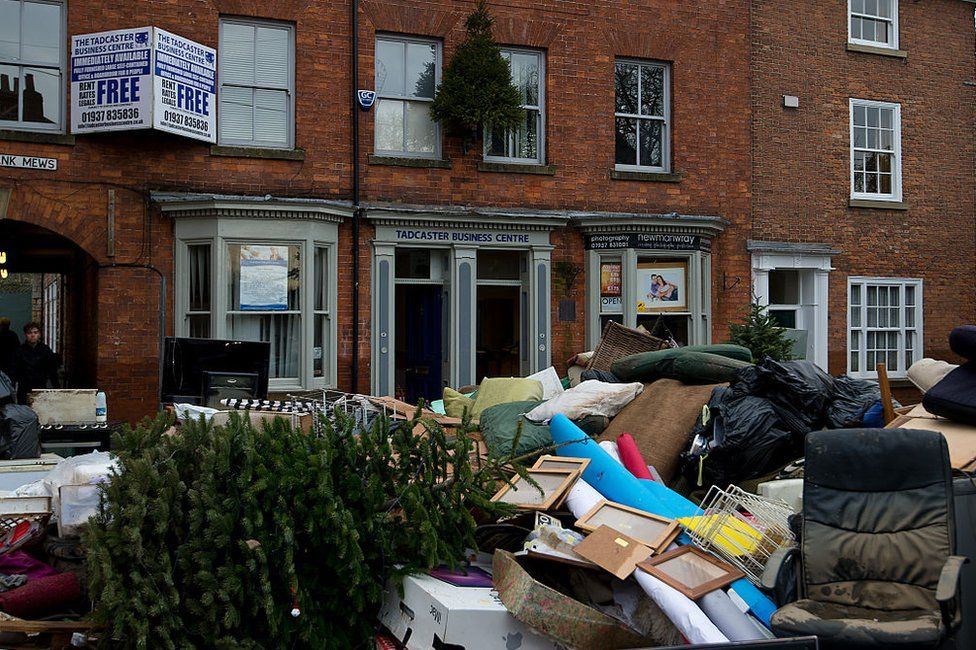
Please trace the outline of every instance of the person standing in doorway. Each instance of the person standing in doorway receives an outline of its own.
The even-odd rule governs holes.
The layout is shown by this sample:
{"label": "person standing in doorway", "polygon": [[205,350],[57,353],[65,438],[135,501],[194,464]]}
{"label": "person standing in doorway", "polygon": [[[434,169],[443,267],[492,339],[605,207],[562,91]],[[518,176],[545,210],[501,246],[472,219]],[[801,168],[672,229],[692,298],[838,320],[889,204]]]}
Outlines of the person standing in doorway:
{"label": "person standing in doorway", "polygon": [[11,322],[9,318],[4,317],[0,317],[0,371],[7,375],[13,381],[15,381],[14,372],[14,362],[20,345],[20,341],[18,335],[10,329]]}
{"label": "person standing in doorway", "polygon": [[41,335],[40,326],[37,322],[29,322],[24,327],[25,340],[18,350],[15,362],[15,378],[18,384],[18,403],[27,405],[27,395],[31,390],[47,388],[50,381],[50,387],[59,388],[58,369],[60,365],[60,359],[47,345],[40,340]]}

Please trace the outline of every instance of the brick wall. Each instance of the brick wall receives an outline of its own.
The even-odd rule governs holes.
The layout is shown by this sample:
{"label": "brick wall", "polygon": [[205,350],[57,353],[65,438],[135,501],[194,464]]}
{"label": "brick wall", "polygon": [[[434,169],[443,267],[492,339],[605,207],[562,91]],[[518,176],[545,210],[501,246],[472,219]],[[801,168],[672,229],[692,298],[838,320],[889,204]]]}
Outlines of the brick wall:
{"label": "brick wall", "polygon": [[[974,214],[974,88],[963,85],[973,79],[973,5],[958,0],[900,1],[900,48],[908,53],[906,59],[847,51],[846,1],[841,0],[753,0],[753,124],[754,134],[753,237],[759,239],[795,242],[827,242],[842,252],[832,259],[835,270],[830,275],[829,353],[831,373],[846,372],[847,278],[852,275],[924,278],[924,355],[951,359],[946,337],[953,326],[976,321],[972,276],[976,265]],[[908,211],[849,208],[849,98],[901,103],[904,198]],[[799,110],[783,109],[782,95],[798,95]]]}

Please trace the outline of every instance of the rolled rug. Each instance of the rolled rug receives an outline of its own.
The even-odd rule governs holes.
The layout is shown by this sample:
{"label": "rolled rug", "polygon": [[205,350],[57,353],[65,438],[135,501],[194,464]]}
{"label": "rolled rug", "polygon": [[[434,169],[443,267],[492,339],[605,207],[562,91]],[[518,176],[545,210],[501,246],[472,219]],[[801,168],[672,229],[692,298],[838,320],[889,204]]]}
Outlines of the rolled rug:
{"label": "rolled rug", "polygon": [[621,433],[617,440],[617,447],[622,463],[636,478],[641,479],[653,480],[651,475],[633,437],[627,433]]}
{"label": "rolled rug", "polygon": [[0,610],[13,616],[30,619],[46,615],[56,611],[63,606],[75,602],[81,598],[81,589],[75,574],[68,572],[58,574],[30,581],[25,585],[0,594]]}

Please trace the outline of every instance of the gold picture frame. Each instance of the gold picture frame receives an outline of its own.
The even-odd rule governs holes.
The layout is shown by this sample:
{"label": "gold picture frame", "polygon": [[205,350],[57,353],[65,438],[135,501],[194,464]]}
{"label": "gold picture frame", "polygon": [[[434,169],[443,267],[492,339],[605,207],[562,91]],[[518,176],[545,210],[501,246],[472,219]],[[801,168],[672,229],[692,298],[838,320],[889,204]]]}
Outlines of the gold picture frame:
{"label": "gold picture frame", "polygon": [[604,499],[574,523],[576,527],[586,532],[591,533],[601,526],[605,525],[646,545],[656,554],[663,552],[680,535],[680,527],[677,521],[660,516]]}
{"label": "gold picture frame", "polygon": [[514,476],[492,497],[491,501],[511,504],[521,509],[530,510],[548,510],[566,494],[580,474],[577,470],[554,469],[528,469],[527,474],[539,485],[539,489],[520,476]]}
{"label": "gold picture frame", "polygon": [[686,545],[640,562],[637,567],[667,584],[692,600],[696,600],[710,592],[723,587],[745,576],[744,572],[721,560],[691,545]]}

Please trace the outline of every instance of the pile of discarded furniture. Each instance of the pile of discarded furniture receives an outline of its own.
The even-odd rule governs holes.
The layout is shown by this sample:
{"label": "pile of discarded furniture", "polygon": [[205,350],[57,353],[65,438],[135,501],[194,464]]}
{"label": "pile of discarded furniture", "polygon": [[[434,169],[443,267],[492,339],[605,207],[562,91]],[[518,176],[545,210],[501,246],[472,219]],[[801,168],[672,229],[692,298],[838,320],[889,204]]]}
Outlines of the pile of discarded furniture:
{"label": "pile of discarded furniture", "polygon": [[[782,647],[976,647],[960,598],[961,582],[971,598],[974,578],[962,555],[973,553],[976,484],[966,474],[976,468],[976,361],[954,368],[926,362],[940,380],[928,386],[921,406],[903,408],[891,422],[877,382],[831,376],[809,361],[753,360],[748,350],[731,344],[670,348],[645,333],[610,324],[598,349],[571,359],[569,377],[560,379],[553,368],[526,378],[486,378],[478,387],[444,391],[443,402],[431,406],[448,425],[468,417],[478,421],[483,454],[530,459],[528,471],[514,473],[493,498],[517,508],[514,517],[483,521],[467,567],[438,569],[390,585],[380,618],[386,643],[403,648],[644,648],[702,644],[760,648],[774,641]],[[954,330],[950,346],[961,358],[976,359],[976,326]]]}

